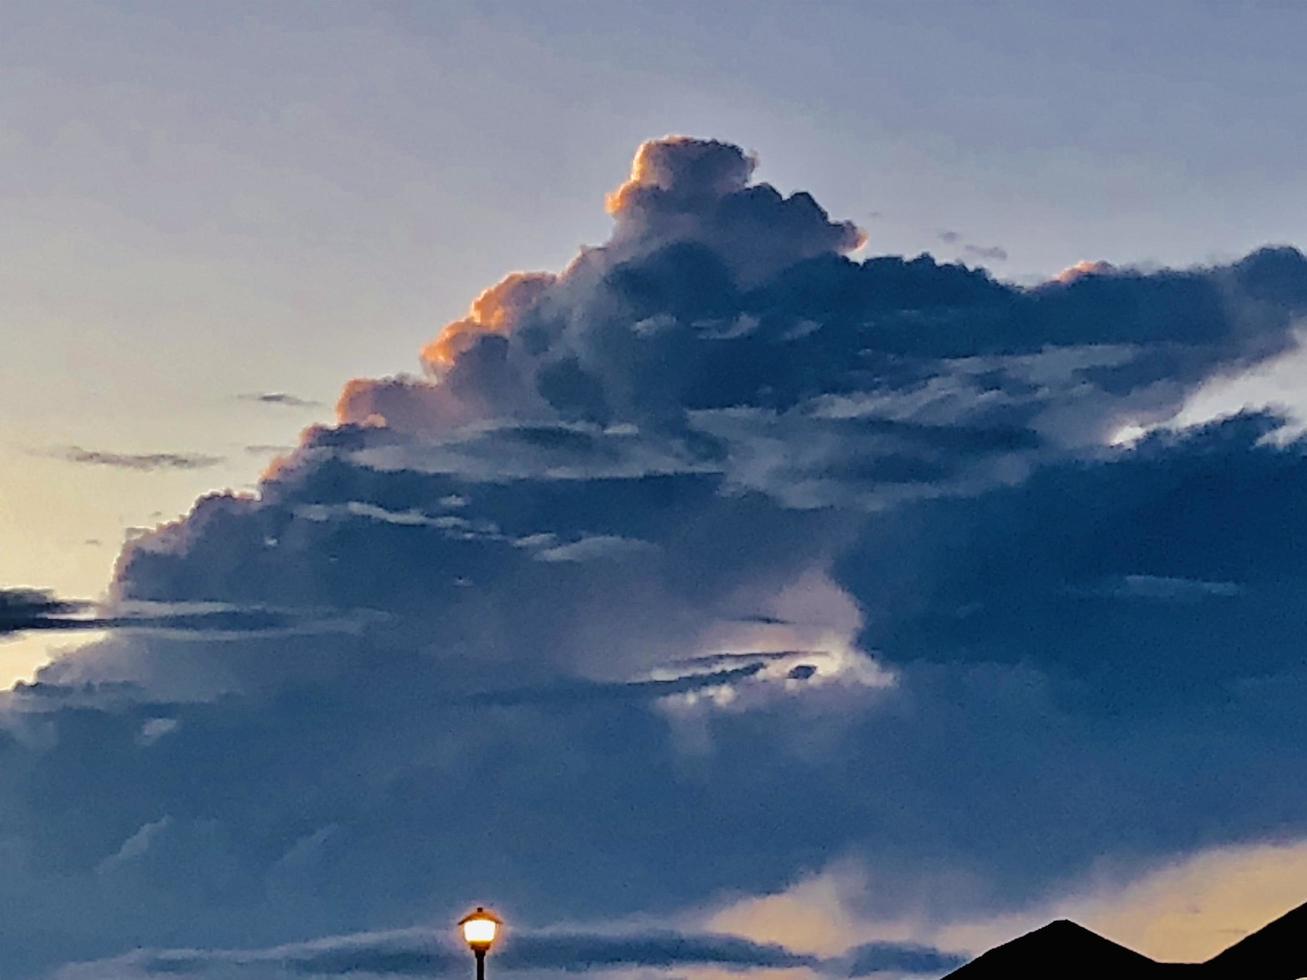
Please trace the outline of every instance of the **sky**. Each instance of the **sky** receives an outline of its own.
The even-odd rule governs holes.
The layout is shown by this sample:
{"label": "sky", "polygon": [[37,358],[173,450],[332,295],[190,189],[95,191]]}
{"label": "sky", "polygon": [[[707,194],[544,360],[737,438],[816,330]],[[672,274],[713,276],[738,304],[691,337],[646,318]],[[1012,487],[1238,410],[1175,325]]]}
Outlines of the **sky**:
{"label": "sky", "polygon": [[458,972],[441,925],[483,900],[511,918],[503,968],[543,976],[568,963],[612,975],[937,976],[987,946],[1064,914],[1153,955],[1195,960],[1307,898],[1302,747],[1303,513],[1307,279],[1300,51],[1307,13],[1294,4],[502,3],[72,4],[0,1],[0,331],[0,849],[8,866],[0,973],[21,977],[271,977]]}

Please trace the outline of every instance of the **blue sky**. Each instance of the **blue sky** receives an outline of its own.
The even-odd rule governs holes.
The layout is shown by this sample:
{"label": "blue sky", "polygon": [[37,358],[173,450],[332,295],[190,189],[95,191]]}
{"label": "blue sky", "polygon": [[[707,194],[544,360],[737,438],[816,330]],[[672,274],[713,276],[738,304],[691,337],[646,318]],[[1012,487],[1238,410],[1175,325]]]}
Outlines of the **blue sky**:
{"label": "blue sky", "polygon": [[[1073,915],[1153,954],[1192,959],[1306,898],[1307,834],[1299,779],[1303,547],[1302,318],[1307,312],[1300,51],[1307,14],[1294,5],[826,4],[9,4],[0,7],[0,203],[0,626],[3,630],[0,849],[9,865],[3,975],[136,978],[163,969],[214,978],[454,969],[437,927],[475,900],[501,904],[521,931],[504,964],[543,975],[587,947],[593,972],[709,975],[720,969],[924,977],[1053,914]],[[60,606],[22,586],[104,607]]]}

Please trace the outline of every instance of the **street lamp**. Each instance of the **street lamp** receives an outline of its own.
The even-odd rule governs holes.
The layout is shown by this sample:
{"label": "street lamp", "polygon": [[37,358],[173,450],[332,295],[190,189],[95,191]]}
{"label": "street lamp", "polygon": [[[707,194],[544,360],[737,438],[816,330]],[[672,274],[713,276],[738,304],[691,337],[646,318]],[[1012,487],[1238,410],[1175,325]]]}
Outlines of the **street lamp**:
{"label": "street lamp", "polygon": [[485,956],[493,943],[502,920],[479,905],[475,910],[460,920],[458,924],[462,930],[464,938],[476,957],[476,980],[485,980]]}

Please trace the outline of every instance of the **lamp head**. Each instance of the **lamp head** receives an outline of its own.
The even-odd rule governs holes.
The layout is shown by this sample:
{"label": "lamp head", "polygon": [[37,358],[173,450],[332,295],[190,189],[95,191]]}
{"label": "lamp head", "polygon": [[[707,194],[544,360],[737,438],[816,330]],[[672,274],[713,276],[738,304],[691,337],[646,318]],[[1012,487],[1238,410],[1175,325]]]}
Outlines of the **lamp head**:
{"label": "lamp head", "polygon": [[495,940],[498,930],[503,921],[495,915],[479,905],[475,910],[459,921],[458,925],[461,927],[464,939],[474,952],[483,953],[489,949]]}

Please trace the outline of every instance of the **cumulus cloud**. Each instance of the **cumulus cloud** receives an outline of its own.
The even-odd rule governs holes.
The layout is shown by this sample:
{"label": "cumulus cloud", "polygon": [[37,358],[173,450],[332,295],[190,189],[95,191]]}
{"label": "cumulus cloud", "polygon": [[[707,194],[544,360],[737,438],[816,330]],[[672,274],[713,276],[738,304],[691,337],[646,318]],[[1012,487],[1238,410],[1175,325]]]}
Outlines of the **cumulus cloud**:
{"label": "cumulus cloud", "polygon": [[853,251],[865,243],[865,235],[850,222],[832,222],[825,211],[805,192],[785,197],[769,184],[750,184],[758,159],[730,143],[677,136],[646,142],[636,154],[629,179],[607,197],[607,208],[617,221],[613,242],[619,254],[680,241],[703,242],[725,258],[734,271],[747,281],[755,281],[786,266],[812,256]]}
{"label": "cumulus cloud", "polygon": [[[1284,356],[1307,305],[1307,258],[1290,248],[1263,249],[1230,266],[1151,272],[1097,269],[1028,290],[932,257],[849,259],[862,236],[812,201],[755,181],[756,158],[725,142],[674,137],[647,143],[609,204],[614,234],[557,273],[514,273],[423,349],[415,374],[348,382],[333,425],[312,426],[249,495],[209,494],[184,517],[132,539],[118,559],[110,608],[302,611],[352,624],[339,634],[266,625],[218,646],[183,631],[114,636],[61,657],[0,705],[0,845],[15,873],[0,881],[9,976],[37,975],[62,959],[111,960],[128,946],[298,950],[303,936],[373,934],[476,892],[519,908],[523,929],[634,916],[663,923],[728,893],[771,897],[845,854],[872,870],[854,920],[896,923],[897,931],[850,933],[838,970],[909,969],[930,959],[931,927],[1033,903],[1111,855],[1145,861],[1302,829],[1303,788],[1282,777],[1307,735],[1301,714],[1304,447],[1265,439],[1279,421],[1259,414],[1153,432],[1129,447],[1111,444],[1122,425],[1167,423],[1210,381]],[[787,934],[723,930],[813,956]]]}
{"label": "cumulus cloud", "polygon": [[1105,276],[1114,274],[1117,270],[1115,266],[1108,262],[1101,260],[1081,260],[1059,272],[1052,281],[1061,284],[1065,285],[1090,276]]}
{"label": "cumulus cloud", "polygon": [[437,374],[451,367],[458,357],[474,346],[479,338],[485,335],[506,335],[515,327],[518,321],[545,293],[556,280],[555,276],[545,273],[515,273],[485,291],[474,301],[467,317],[446,326],[437,338],[422,351],[421,358],[428,371]]}

